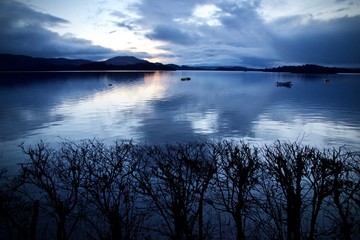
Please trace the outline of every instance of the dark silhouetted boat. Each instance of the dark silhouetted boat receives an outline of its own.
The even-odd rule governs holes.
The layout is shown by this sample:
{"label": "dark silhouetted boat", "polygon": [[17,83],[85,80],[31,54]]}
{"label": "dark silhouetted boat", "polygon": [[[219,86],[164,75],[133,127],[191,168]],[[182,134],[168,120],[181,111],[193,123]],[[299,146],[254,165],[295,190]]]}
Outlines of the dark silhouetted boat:
{"label": "dark silhouetted boat", "polygon": [[188,81],[192,79],[189,77],[184,77],[180,79],[182,80],[180,81]]}
{"label": "dark silhouetted boat", "polygon": [[276,82],[276,86],[279,87],[286,87],[291,88],[293,85],[291,81],[287,81],[289,82]]}

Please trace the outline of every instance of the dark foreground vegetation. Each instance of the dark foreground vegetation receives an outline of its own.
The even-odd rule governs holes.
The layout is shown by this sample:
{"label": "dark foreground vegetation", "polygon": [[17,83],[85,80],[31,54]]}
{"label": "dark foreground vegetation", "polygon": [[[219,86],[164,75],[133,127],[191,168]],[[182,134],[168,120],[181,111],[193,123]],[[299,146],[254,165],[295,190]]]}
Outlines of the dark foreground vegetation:
{"label": "dark foreground vegetation", "polygon": [[109,145],[95,139],[77,142],[65,141],[54,147],[43,142],[33,146],[20,146],[28,160],[22,164],[17,176],[9,176],[4,169],[1,173],[0,218],[0,233],[3,239],[210,239],[357,239],[360,232],[360,152],[348,151],[344,148],[320,149],[298,143],[282,142],[256,147],[243,142],[222,141],[216,142],[202,141],[164,145],[136,145],[129,141],[119,141]]}

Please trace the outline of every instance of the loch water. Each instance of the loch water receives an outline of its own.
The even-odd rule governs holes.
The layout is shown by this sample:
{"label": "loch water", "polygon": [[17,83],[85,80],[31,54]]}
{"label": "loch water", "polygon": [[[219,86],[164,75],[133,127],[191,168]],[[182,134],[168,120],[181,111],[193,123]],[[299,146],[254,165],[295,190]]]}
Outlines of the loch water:
{"label": "loch water", "polygon": [[[223,139],[241,140],[260,145],[280,140],[285,141],[299,141],[319,147],[336,147],[346,145],[349,149],[360,150],[360,75],[352,74],[321,75],[280,73],[201,71],[139,72],[109,72],[54,72],[0,73],[0,167],[12,167],[17,163],[22,162],[26,156],[21,154],[18,144],[33,145],[41,140],[52,143],[67,140],[76,141],[81,139],[98,138],[110,143],[118,139],[131,139],[136,143],[169,143],[202,139],[218,140]],[[292,81],[292,87],[276,86],[276,82],[287,82]],[[191,77],[190,81],[180,81],[184,77]]]}

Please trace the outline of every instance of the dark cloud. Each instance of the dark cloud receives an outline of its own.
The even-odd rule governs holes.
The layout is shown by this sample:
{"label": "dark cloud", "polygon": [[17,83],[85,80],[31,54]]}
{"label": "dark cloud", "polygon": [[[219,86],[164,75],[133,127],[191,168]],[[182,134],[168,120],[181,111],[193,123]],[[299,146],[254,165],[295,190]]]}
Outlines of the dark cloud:
{"label": "dark cloud", "polygon": [[147,34],[146,36],[151,39],[166,41],[171,43],[180,44],[189,44],[194,42],[196,35],[195,33],[191,34],[188,33],[182,30],[175,27],[171,27],[163,25],[159,25],[154,28],[151,33]]}
{"label": "dark cloud", "polygon": [[175,1],[151,0],[142,0],[135,6],[138,12],[142,17],[138,22],[140,25],[145,26],[152,27],[161,24],[174,24],[173,20],[179,17],[183,17],[185,18],[190,16],[195,5],[203,3],[207,1],[202,0],[196,1],[191,0]]}
{"label": "dark cloud", "polygon": [[346,17],[325,21],[311,20],[306,24],[300,26],[292,30],[291,33],[277,35],[274,39],[273,46],[283,61],[303,63],[312,63],[334,65],[360,65],[360,16],[355,16],[353,17]]}
{"label": "dark cloud", "polygon": [[68,23],[67,20],[50,15],[35,11],[30,8],[22,3],[10,0],[2,0],[0,3],[0,9],[1,29],[4,29],[4,27],[11,28],[17,27],[34,26],[40,25],[41,26],[54,26]]}
{"label": "dark cloud", "polygon": [[42,57],[64,57],[75,58],[98,59],[115,55],[112,50],[99,46],[93,45],[90,41],[70,36],[63,36],[48,29],[48,27],[57,26],[68,23],[67,20],[36,11],[21,3],[10,0],[2,0],[0,3],[0,53],[21,54]]}
{"label": "dark cloud", "polygon": [[154,40],[159,40],[164,41],[161,49],[166,51],[168,54],[160,53],[158,57],[172,57],[178,64],[195,64],[212,65],[210,64],[224,65],[245,64],[240,58],[253,55],[254,48],[260,47],[255,41],[263,42],[265,30],[255,31],[260,28],[264,29],[263,25],[258,16],[253,5],[248,5],[244,6],[231,3],[220,3],[216,6],[218,13],[215,17],[217,22],[206,22],[207,18],[201,19],[202,16],[194,16],[194,9],[200,6],[209,5],[209,1],[184,1],[176,7],[168,8],[165,15],[157,15],[148,10],[152,8],[159,10],[160,1],[155,0],[153,6],[146,0],[139,10],[143,19],[141,20],[150,32],[146,36]]}
{"label": "dark cloud", "polygon": [[[276,66],[278,64],[298,64],[313,63],[327,65],[360,65],[360,16],[336,18],[328,20],[317,20],[312,14],[297,15],[270,21],[265,21],[258,8],[262,5],[260,0],[250,1],[189,1],[179,1],[145,0],[138,4],[138,12],[142,18],[136,23],[150,31],[146,36],[155,40],[162,40],[165,44],[160,48],[167,51],[169,56],[174,55],[179,62],[185,64],[212,63],[221,65],[236,64],[258,67]],[[213,25],[202,23],[200,19],[194,19],[193,13],[197,6],[215,5],[219,12],[214,17],[220,24]],[[347,10],[338,8],[343,12]]]}
{"label": "dark cloud", "polygon": [[[179,64],[194,64],[241,65],[251,67],[270,67],[279,64],[298,64],[313,63],[327,65],[355,65],[360,66],[360,15],[333,18],[347,13],[347,8],[357,3],[346,0],[337,0],[328,4],[334,4],[347,1],[332,10],[332,19],[324,20],[326,9],[322,15],[323,19],[319,21],[318,16],[307,13],[279,19],[274,18],[265,20],[261,14],[262,0],[243,1],[197,0],[170,1],[158,0],[144,0],[131,4],[128,9],[108,10],[112,18],[114,31],[107,31],[109,37],[115,37],[114,30],[120,32],[122,28],[132,32],[140,40],[145,38],[160,41],[155,43],[160,53],[151,55],[143,52],[142,46],[136,46],[121,53],[112,50],[101,46],[96,46],[90,41],[69,35],[61,35],[53,29],[69,24],[67,20],[37,11],[24,4],[11,0],[0,0],[0,52],[22,54],[47,57],[63,57],[101,59],[120,54],[149,58],[162,57]],[[131,38],[126,41],[131,42]]]}
{"label": "dark cloud", "polygon": [[252,4],[245,2],[243,5],[225,4],[220,5],[222,10],[225,12],[221,18],[224,33],[219,34],[218,39],[219,39],[226,34],[226,36],[230,35],[226,40],[229,45],[233,46],[237,46],[249,48],[249,50],[254,47],[256,48],[265,46],[271,37],[271,34],[264,23],[262,17],[260,17],[258,11],[257,12],[258,3],[256,2]]}
{"label": "dark cloud", "polygon": [[117,22],[116,25],[117,26],[121,28],[125,28],[131,31],[134,30],[134,26],[132,26],[132,24],[128,22],[124,21],[125,22]]}
{"label": "dark cloud", "polygon": [[[263,65],[263,61],[258,64],[254,61],[247,63],[242,59],[261,59],[262,54],[265,59],[274,59],[274,56],[266,56],[270,53],[266,50],[260,53],[261,49],[265,49],[271,36],[261,17],[258,15],[257,8],[259,4],[258,1],[239,3],[228,1],[184,1],[173,3],[157,0],[148,1],[144,0],[138,6],[138,12],[141,18],[137,23],[150,32],[145,36],[153,40],[159,40],[163,41],[163,45],[161,49],[167,51],[167,54],[160,53],[157,57],[174,56],[175,61],[181,64],[200,64],[209,65],[213,64],[222,65],[233,65],[237,64],[257,66]],[[208,16],[194,16],[194,10],[202,6],[215,6],[217,11],[214,17],[206,18]]]}
{"label": "dark cloud", "polygon": [[131,18],[131,17],[120,11],[112,11],[111,15],[119,19],[119,21],[115,22],[116,27],[125,28],[131,31],[136,30],[137,28],[136,24],[134,22]]}

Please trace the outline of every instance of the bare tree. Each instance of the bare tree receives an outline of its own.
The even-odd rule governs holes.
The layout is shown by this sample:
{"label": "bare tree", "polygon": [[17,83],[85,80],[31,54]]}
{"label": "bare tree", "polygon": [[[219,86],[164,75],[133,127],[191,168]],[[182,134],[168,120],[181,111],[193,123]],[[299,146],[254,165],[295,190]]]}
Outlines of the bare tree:
{"label": "bare tree", "polygon": [[331,196],[332,192],[333,184],[333,178],[337,168],[332,159],[328,157],[330,152],[327,148],[321,151],[312,147],[311,152],[308,156],[309,164],[306,170],[306,172],[308,183],[306,186],[308,190],[310,206],[311,213],[309,221],[310,225],[309,228],[308,239],[314,240],[317,233],[317,221],[318,217],[323,205],[324,201]]}
{"label": "bare tree", "polygon": [[360,208],[360,152],[349,152],[349,160],[346,162],[348,163],[351,174],[349,174],[349,178],[352,182],[353,183],[352,188],[350,193],[350,197],[355,204],[356,204],[358,209]]}
{"label": "bare tree", "polygon": [[[88,219],[93,227],[98,231],[98,237],[117,239],[124,239],[129,240],[138,238],[139,230],[145,216],[136,204],[136,192],[133,191],[134,183],[132,175],[137,169],[137,164],[132,157],[133,145],[131,141],[117,141],[115,144],[108,147],[103,142],[96,140],[88,140],[81,146],[81,150],[86,153],[86,162],[83,167],[86,174],[86,180],[83,186],[86,192],[86,197],[94,214],[91,214]],[[100,223],[104,220],[108,226],[104,228]],[[110,234],[106,235],[106,228],[110,228]]]}
{"label": "bare tree", "polygon": [[[283,238],[282,236],[286,234],[286,239],[299,239],[306,237],[309,239],[315,239],[320,233],[324,236],[331,234],[336,234],[336,226],[340,226],[340,232],[343,239],[350,239],[355,230],[358,229],[359,221],[355,213],[360,210],[356,202],[359,186],[359,174],[356,169],[356,164],[359,160],[359,154],[346,151],[343,147],[336,149],[325,149],[321,151],[313,147],[300,145],[298,142],[293,143],[276,141],[273,145],[263,147],[265,164],[264,167],[264,177],[261,183],[263,187],[261,190],[266,198],[267,202],[262,209],[269,208],[263,211],[272,219],[276,226],[280,235],[276,238]],[[322,227],[319,233],[318,218],[320,212],[328,219]],[[286,224],[286,230],[283,235],[281,228],[283,220]],[[281,194],[277,193],[276,189],[279,189]],[[308,233],[305,226],[309,226]],[[333,226],[329,226],[332,221]],[[285,214],[282,213],[284,208]]]}
{"label": "bare tree", "polygon": [[[35,239],[40,237],[62,239],[76,238],[129,240],[162,236],[177,240],[190,239],[212,239],[217,230],[219,238],[228,238],[236,233],[236,239],[282,239],[295,240],[328,237],[347,239],[356,238],[360,231],[360,153],[347,151],[344,147],[321,150],[294,142],[277,142],[257,148],[243,142],[224,141],[220,142],[191,142],[166,145],[135,145],[130,141],[119,141],[107,146],[102,140],[65,141],[53,147],[43,142],[29,147],[19,146],[29,159],[21,165],[19,174],[15,177],[9,177],[4,170],[0,170],[0,234],[11,239]],[[40,222],[47,225],[41,227]],[[216,220],[217,228],[213,225]]]}
{"label": "bare tree", "polygon": [[256,211],[252,214],[256,214],[255,221],[257,222],[256,226],[258,227],[260,233],[260,237],[270,239],[285,239],[286,233],[285,227],[286,223],[286,214],[284,208],[286,199],[284,199],[283,194],[281,190],[279,190],[279,185],[270,176],[265,165],[262,165],[262,171],[260,179],[259,184],[256,191],[257,201],[258,211]]}
{"label": "bare tree", "polygon": [[[83,209],[79,206],[84,206],[79,204],[81,191],[80,187],[84,177],[82,169],[83,163],[82,158],[77,156],[81,153],[77,149],[69,148],[72,146],[65,143],[58,151],[43,142],[41,142],[34,147],[30,147],[26,149],[23,145],[20,146],[23,151],[29,158],[29,162],[21,166],[22,174],[26,183],[31,185],[24,187],[28,197],[33,198],[39,198],[40,204],[40,208],[44,210],[55,219],[56,225],[56,235],[57,239],[69,239],[79,221],[83,216]],[[36,188],[40,190],[39,194],[28,193],[36,190]]]}
{"label": "bare tree", "polygon": [[179,143],[175,145],[157,146],[147,146],[141,150],[142,158],[142,166],[135,177],[139,183],[141,192],[150,199],[153,206],[161,217],[164,223],[163,228],[156,230],[172,239],[180,240],[187,239],[194,239],[196,234],[196,224],[198,224],[198,229],[197,234],[199,239],[203,239],[203,212],[204,196],[210,181],[216,169],[211,160],[207,151],[206,144],[202,143]]}
{"label": "bare tree", "polygon": [[298,143],[281,142],[277,141],[271,146],[265,145],[264,150],[265,167],[269,177],[276,183],[284,196],[284,200],[286,216],[286,235],[288,240],[296,240],[301,239],[302,235],[301,228],[301,216],[304,196],[303,191],[305,183],[305,171],[307,168],[309,156],[312,154],[312,148],[308,146],[302,146]]}
{"label": "bare tree", "polygon": [[335,225],[340,226],[340,233],[342,238],[348,240],[352,239],[352,236],[357,236],[359,233],[359,229],[360,219],[358,215],[360,209],[357,200],[360,178],[357,166],[359,159],[359,154],[350,152],[341,147],[327,152],[326,156],[332,165],[333,171],[333,180],[331,192],[332,202],[337,212],[337,217],[332,212],[328,211],[328,217],[333,221]]}
{"label": "bare tree", "polygon": [[17,176],[15,177],[10,177],[7,173],[7,169],[0,169],[0,233],[2,237],[9,239],[35,239],[36,235],[36,229],[38,220],[39,210],[39,201],[26,201],[18,191],[18,189],[23,183],[22,179]]}
{"label": "bare tree", "polygon": [[[258,149],[250,147],[249,145],[243,142],[237,144],[228,141],[224,141],[213,145],[217,151],[218,170],[215,176],[215,185],[213,189],[214,193],[214,205],[218,206],[222,211],[230,213],[235,223],[237,235],[236,239],[240,240],[246,238],[245,228],[251,226],[246,223],[251,217],[255,202],[253,192],[256,184],[258,184],[260,172],[260,159],[258,155]],[[249,227],[247,232],[250,232]]]}

